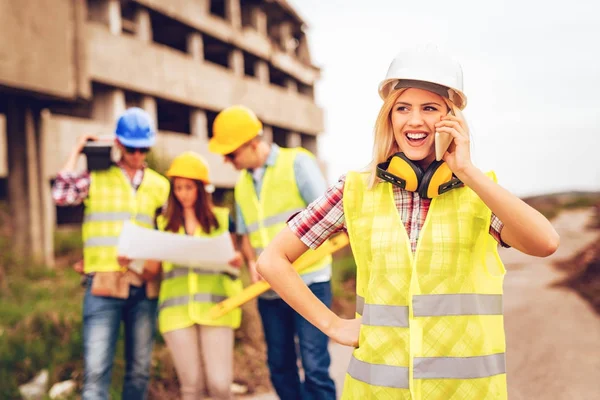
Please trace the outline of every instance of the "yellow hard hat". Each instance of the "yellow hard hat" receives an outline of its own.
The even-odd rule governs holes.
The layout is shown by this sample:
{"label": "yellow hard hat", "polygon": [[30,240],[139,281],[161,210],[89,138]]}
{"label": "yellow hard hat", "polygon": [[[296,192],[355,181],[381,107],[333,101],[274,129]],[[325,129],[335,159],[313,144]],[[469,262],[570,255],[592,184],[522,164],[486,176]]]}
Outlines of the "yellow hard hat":
{"label": "yellow hard hat", "polygon": [[213,135],[209,142],[208,148],[212,152],[218,154],[225,155],[233,152],[245,143],[262,133],[263,125],[251,109],[240,105],[235,105],[222,110],[215,119],[213,125]]}
{"label": "yellow hard hat", "polygon": [[167,177],[171,178],[175,177],[179,177],[202,181],[204,184],[210,184],[209,177],[208,163],[198,154],[191,151],[186,151],[178,156],[173,160],[169,169],[166,173]]}

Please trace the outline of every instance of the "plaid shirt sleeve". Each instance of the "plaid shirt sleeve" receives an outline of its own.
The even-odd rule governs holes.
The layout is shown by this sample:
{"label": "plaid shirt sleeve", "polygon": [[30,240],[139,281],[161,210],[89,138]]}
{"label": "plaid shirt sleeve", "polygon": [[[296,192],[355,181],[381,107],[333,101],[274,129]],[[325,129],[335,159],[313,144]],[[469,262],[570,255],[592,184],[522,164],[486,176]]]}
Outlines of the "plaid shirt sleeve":
{"label": "plaid shirt sleeve", "polygon": [[492,212],[490,228],[489,232],[492,236],[501,246],[506,248],[510,248],[510,246],[501,240],[501,232],[504,226],[501,220],[493,213]]}
{"label": "plaid shirt sleeve", "polygon": [[330,186],[324,194],[308,205],[306,209],[295,214],[288,221],[288,226],[305,245],[312,249],[316,249],[331,236],[336,233],[345,230],[345,223],[342,199],[344,188],[345,174],[334,185]]}
{"label": "plaid shirt sleeve", "polygon": [[81,204],[88,195],[90,184],[90,177],[88,171],[81,174],[67,173],[59,173],[52,187],[52,197],[55,203],[59,206],[73,206]]}

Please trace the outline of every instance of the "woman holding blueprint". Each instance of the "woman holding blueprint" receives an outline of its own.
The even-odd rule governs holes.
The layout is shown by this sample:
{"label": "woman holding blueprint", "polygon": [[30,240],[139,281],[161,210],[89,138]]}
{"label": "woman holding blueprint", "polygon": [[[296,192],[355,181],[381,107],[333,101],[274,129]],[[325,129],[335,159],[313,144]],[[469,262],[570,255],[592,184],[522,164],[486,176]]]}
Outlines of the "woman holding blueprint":
{"label": "woman holding blueprint", "polygon": [[[230,387],[233,380],[233,360],[234,330],[240,326],[242,310],[238,309],[218,319],[210,319],[207,314],[215,304],[242,291],[242,282],[222,273],[180,266],[162,262],[163,276],[159,298],[159,329],[172,355],[179,380],[182,400],[201,399],[205,384],[212,399],[231,399]],[[227,233],[229,224],[229,213],[227,209],[213,206],[210,194],[205,190],[209,182],[207,164],[200,156],[192,152],[185,152],[174,159],[167,174],[171,182],[171,190],[166,211],[158,219],[158,228],[164,231],[203,237],[213,237]],[[238,269],[242,263],[241,255],[236,252],[236,257],[229,263]]]}

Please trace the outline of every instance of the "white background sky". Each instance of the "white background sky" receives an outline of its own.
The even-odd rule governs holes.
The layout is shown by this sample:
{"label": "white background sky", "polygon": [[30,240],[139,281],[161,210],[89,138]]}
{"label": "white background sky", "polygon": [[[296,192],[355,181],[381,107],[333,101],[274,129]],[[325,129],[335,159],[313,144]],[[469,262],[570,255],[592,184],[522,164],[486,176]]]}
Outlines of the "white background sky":
{"label": "white background sky", "polygon": [[556,1],[526,0],[485,1],[467,0],[394,1],[390,0],[287,0],[308,23],[307,34],[314,64],[322,68],[322,77],[316,87],[316,101],[325,111],[325,131],[319,143],[320,156],[328,162],[330,183],[349,169],[361,168],[370,161],[372,147],[373,125],[381,103],[376,89],[395,54],[404,47],[431,44],[454,55],[462,65],[468,105],[465,114],[473,139],[472,158],[482,170],[495,169],[501,184],[519,196],[571,190],[600,190],[600,3],[589,0]]}

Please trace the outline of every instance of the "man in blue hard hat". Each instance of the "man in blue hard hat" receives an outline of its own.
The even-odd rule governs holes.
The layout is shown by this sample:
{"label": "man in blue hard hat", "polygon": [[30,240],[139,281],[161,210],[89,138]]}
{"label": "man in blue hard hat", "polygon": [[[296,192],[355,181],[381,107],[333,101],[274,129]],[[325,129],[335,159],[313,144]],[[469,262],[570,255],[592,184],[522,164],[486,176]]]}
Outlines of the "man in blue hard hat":
{"label": "man in blue hard hat", "polygon": [[84,378],[82,400],[109,399],[113,360],[121,322],[124,321],[126,368],[122,395],[123,399],[146,399],[155,326],[158,290],[158,277],[145,269],[139,274],[128,268],[130,260],[117,257],[117,244],[124,220],[129,220],[147,228],[154,227],[156,212],[166,203],[170,188],[168,180],[145,165],[146,155],[155,142],[155,130],[148,114],[140,108],[129,108],[117,120],[115,146],[120,150],[121,158],[107,169],[76,173],[75,168],[78,156],[88,142],[99,140],[93,135],[83,135],[57,177],[52,189],[54,201],[60,206],[84,204],[84,220],[82,228],[84,261],[83,266],[86,282],[83,310]]}

